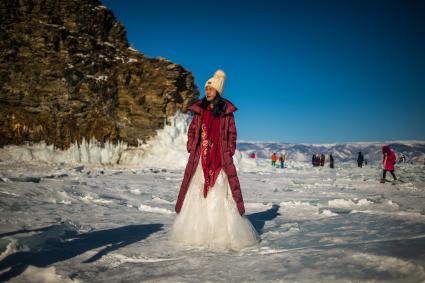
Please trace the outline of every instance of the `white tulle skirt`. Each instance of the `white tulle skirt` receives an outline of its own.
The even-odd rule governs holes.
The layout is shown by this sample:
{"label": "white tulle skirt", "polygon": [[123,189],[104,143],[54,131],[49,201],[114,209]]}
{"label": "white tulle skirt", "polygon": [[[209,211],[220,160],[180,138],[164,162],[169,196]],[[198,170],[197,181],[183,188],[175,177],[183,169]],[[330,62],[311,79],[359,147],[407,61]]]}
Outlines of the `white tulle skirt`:
{"label": "white tulle skirt", "polygon": [[203,191],[204,179],[201,160],[200,159],[195,173],[190,182],[181,211],[177,214],[171,230],[170,240],[183,244],[195,246],[201,246],[213,248],[237,250],[258,244],[259,236],[249,220],[244,216],[240,215],[232,195],[227,175],[221,170],[214,185],[208,192],[207,198],[204,198]]}

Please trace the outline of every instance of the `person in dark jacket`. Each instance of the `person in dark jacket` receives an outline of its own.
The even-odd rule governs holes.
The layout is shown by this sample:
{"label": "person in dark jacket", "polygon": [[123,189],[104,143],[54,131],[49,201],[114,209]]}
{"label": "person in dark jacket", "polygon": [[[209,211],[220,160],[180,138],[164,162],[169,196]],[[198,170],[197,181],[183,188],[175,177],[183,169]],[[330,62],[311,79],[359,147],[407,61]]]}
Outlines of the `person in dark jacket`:
{"label": "person in dark jacket", "polygon": [[406,156],[403,154],[401,154],[399,161],[399,163],[406,163]]}
{"label": "person in dark jacket", "polygon": [[334,168],[334,159],[332,155],[332,154],[329,155],[330,163],[330,168]]}
{"label": "person in dark jacket", "polygon": [[280,164],[280,168],[284,168],[285,156],[282,152],[279,158]]}
{"label": "person in dark jacket", "polygon": [[325,155],[323,154],[321,154],[320,159],[320,166],[322,166],[323,167],[325,163]]}
{"label": "person in dark jacket", "polygon": [[313,162],[313,166],[316,167],[320,166],[320,155],[318,154],[314,154]]}
{"label": "person in dark jacket", "polygon": [[363,152],[358,152],[358,156],[357,161],[358,167],[362,168],[364,161],[364,157],[362,153]]}

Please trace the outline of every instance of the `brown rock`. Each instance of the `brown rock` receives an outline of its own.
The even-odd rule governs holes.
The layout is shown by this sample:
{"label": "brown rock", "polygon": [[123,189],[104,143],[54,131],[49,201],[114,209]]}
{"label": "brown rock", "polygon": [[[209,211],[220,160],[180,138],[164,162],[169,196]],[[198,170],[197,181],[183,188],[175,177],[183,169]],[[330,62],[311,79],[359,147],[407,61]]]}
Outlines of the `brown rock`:
{"label": "brown rock", "polygon": [[97,0],[23,0],[17,1],[5,0],[0,2],[0,145],[45,141],[60,148],[66,148],[73,142],[94,138],[102,142],[123,140],[132,145],[137,145],[137,139],[145,140],[156,133],[157,129],[162,128],[166,119],[178,110],[186,112],[188,106],[198,97],[199,93],[194,83],[193,75],[181,66],[162,58],[148,58],[129,46],[125,29],[115,18],[111,11],[105,7]]}

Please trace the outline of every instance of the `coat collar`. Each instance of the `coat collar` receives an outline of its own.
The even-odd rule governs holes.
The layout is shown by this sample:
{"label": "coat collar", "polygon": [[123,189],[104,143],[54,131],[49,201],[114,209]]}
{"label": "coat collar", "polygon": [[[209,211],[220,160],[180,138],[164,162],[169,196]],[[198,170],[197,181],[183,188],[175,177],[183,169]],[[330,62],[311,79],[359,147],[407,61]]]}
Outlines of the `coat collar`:
{"label": "coat collar", "polygon": [[[195,113],[200,114],[205,110],[200,106],[201,102],[201,100],[198,100],[187,109]],[[238,110],[230,101],[224,98],[223,99],[226,104],[226,110],[224,114],[225,115],[232,113]]]}

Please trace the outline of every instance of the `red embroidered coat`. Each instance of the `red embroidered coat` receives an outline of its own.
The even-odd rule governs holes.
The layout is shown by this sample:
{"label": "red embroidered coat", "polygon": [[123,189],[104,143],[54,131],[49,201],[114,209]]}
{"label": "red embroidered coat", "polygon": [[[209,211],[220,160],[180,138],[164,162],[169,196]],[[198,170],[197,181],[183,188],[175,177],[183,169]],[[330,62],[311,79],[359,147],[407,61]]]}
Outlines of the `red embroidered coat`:
{"label": "red embroidered coat", "polygon": [[[233,112],[234,112],[238,109],[229,101],[225,99],[226,107],[226,111],[220,117],[220,140],[221,146],[220,150],[222,167],[228,178],[233,198],[241,216],[245,213],[244,203],[238,178],[236,168],[233,162],[233,158],[236,148],[236,142],[237,134]],[[191,106],[188,109],[194,113],[193,118],[189,127],[188,134],[187,150],[190,154],[185,170],[184,177],[180,189],[175,207],[175,211],[179,213],[182,207],[186,193],[189,187],[190,181],[196,170],[200,156],[200,147],[201,119],[204,109],[200,107],[201,100],[199,100]]]}

